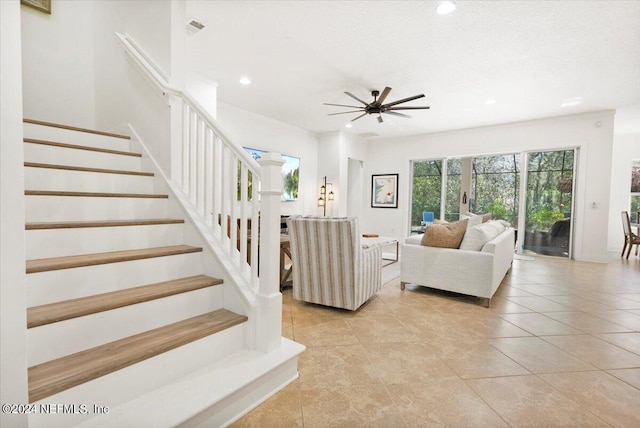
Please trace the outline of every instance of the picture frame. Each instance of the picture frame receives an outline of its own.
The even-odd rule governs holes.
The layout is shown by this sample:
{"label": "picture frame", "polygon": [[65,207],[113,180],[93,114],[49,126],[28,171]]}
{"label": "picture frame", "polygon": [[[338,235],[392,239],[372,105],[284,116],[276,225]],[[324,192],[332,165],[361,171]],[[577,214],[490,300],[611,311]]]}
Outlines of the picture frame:
{"label": "picture frame", "polygon": [[28,6],[45,13],[50,14],[51,14],[51,0],[21,0],[21,4]]}
{"label": "picture frame", "polygon": [[372,174],[371,205],[372,208],[398,208],[398,174]]}

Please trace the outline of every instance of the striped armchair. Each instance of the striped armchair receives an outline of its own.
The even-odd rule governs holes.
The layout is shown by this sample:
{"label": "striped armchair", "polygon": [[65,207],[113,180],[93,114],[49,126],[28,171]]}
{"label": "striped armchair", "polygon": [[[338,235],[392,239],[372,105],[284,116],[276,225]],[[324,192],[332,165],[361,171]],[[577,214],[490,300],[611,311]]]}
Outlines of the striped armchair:
{"label": "striped armchair", "polygon": [[357,218],[295,217],[288,218],[287,223],[289,232],[293,267],[293,298],[297,300],[352,310],[357,309],[381,288],[381,260],[382,256],[380,247],[362,249]]}

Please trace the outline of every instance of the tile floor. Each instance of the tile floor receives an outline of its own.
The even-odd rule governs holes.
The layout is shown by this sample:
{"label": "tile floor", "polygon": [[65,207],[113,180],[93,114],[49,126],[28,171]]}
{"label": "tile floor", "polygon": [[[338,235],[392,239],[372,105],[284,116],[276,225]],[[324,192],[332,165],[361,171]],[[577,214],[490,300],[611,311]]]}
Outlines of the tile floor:
{"label": "tile floor", "polygon": [[[398,278],[387,282],[375,297],[357,311],[351,312],[298,302],[292,299],[291,288],[283,292],[283,335],[306,345],[307,349],[299,358],[299,378],[232,426],[239,427],[412,427],[428,426],[471,427],[571,426],[580,427],[640,427],[640,258],[598,264],[539,257],[534,261],[516,261],[495,295],[490,310],[476,299],[413,286],[401,292]],[[384,269],[399,269],[397,264]]]}

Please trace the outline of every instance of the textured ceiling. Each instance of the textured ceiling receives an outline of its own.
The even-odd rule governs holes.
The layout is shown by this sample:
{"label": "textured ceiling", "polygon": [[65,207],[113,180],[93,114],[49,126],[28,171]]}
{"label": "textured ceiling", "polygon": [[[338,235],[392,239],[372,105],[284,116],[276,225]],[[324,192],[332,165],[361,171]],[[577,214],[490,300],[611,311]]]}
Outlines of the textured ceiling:
{"label": "textured ceiling", "polygon": [[[217,83],[219,101],[315,132],[342,131],[357,134],[373,132],[381,137],[395,137],[630,106],[640,104],[640,1],[458,1],[458,10],[447,16],[436,15],[434,1],[194,1],[187,2],[187,15],[205,24],[205,29],[187,39],[190,69]],[[345,90],[368,102],[372,88],[381,90],[386,86],[393,88],[387,102],[424,92],[427,97],[405,105],[429,105],[432,109],[410,112],[412,119],[384,116],[385,123],[379,124],[374,116],[367,116],[353,123],[353,128],[345,130],[344,125],[358,114],[326,116],[344,109],[325,106],[321,103],[353,104]],[[572,107],[559,107],[564,99],[580,97],[583,103]],[[245,74],[254,82],[249,86],[241,86],[238,81]],[[494,99],[496,104],[486,105],[486,99]]]}

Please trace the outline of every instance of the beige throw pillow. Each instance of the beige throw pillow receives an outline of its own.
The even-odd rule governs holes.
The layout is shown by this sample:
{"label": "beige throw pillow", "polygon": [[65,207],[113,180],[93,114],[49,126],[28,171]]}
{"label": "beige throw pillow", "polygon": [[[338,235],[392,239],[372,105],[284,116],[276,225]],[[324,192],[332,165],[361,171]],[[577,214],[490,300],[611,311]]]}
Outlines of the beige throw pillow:
{"label": "beige throw pillow", "polygon": [[467,226],[468,220],[467,219],[447,224],[431,224],[426,230],[421,242],[422,245],[426,246],[446,248],[459,248],[461,242],[464,236]]}

